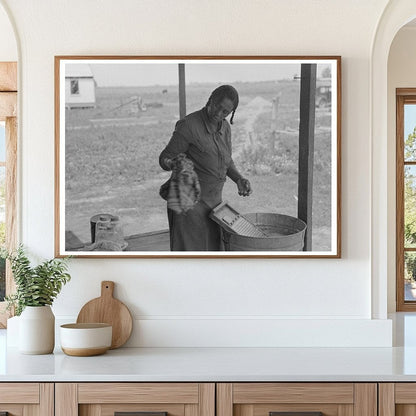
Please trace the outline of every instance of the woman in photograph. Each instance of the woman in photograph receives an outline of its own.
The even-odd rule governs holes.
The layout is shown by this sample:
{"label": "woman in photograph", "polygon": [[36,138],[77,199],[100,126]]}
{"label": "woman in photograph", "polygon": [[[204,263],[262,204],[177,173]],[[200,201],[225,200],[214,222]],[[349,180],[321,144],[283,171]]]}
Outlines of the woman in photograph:
{"label": "woman in photograph", "polygon": [[[239,100],[238,91],[230,85],[222,85],[214,90],[210,96],[206,105],[202,109],[192,113],[177,122],[172,136],[166,147],[161,153],[159,159],[160,166],[165,170],[171,170],[176,168],[178,161],[189,170],[193,168],[197,178],[195,189],[197,203],[193,207],[182,212],[168,207],[168,216],[170,235],[170,251],[223,251],[222,235],[220,226],[208,217],[213,208],[222,202],[222,191],[227,176],[236,183],[239,195],[244,196],[250,195],[252,191],[250,182],[239,173],[232,159],[231,132],[230,124],[233,120]],[[231,114],[230,123],[225,118]]]}

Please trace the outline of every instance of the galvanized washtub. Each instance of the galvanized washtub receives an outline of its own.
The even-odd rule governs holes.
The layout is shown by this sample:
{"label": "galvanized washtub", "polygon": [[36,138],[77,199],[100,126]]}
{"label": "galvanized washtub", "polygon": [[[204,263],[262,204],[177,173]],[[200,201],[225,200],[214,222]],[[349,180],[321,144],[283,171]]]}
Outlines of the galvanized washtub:
{"label": "galvanized washtub", "polygon": [[256,237],[241,235],[223,229],[224,246],[226,251],[302,251],[304,246],[304,237],[306,229],[306,223],[298,218],[282,214],[268,213],[250,213],[241,215],[268,235],[264,237]]}

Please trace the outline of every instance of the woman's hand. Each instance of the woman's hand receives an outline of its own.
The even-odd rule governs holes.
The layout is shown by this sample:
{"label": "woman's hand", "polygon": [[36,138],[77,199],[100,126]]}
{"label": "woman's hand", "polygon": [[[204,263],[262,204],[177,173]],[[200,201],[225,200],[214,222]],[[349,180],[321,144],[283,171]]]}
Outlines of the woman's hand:
{"label": "woman's hand", "polygon": [[241,196],[249,196],[252,192],[251,184],[250,184],[249,180],[244,178],[241,178],[237,180],[238,194]]}

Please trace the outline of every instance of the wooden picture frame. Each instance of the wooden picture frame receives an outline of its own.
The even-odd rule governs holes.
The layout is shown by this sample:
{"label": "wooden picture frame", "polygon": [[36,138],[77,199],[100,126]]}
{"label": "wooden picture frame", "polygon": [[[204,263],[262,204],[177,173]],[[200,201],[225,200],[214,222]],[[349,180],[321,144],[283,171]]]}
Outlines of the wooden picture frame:
{"label": "wooden picture frame", "polygon": [[[84,257],[209,258],[339,258],[341,254],[341,57],[335,56],[55,56],[55,255]],[[211,121],[208,99],[215,88],[229,84],[238,91],[239,101],[231,131],[232,156],[239,173],[227,178],[221,197],[232,215],[210,219],[219,223],[225,219],[234,225],[241,219],[266,233],[266,237],[251,236],[245,229],[222,230],[221,243],[216,249],[175,245],[177,228],[170,233],[166,212],[166,202],[159,196],[159,188],[172,174],[159,166],[159,156],[170,140],[177,121],[192,113]],[[250,180],[252,194],[246,197],[239,196],[237,183],[241,176]],[[192,142],[193,138],[184,137],[182,142],[202,152],[211,152]],[[207,191],[202,179],[202,202],[210,209],[214,208],[205,196]],[[218,150],[218,161],[226,160],[225,172],[230,176],[229,159]],[[201,160],[197,160],[186,150],[186,156],[192,160],[198,177]],[[215,181],[223,181],[225,176],[223,171],[218,171]],[[225,122],[218,121],[220,128],[229,128],[229,116]],[[223,130],[215,132],[208,129],[215,143],[215,134],[223,135]],[[198,226],[194,232],[204,238],[205,234]]]}

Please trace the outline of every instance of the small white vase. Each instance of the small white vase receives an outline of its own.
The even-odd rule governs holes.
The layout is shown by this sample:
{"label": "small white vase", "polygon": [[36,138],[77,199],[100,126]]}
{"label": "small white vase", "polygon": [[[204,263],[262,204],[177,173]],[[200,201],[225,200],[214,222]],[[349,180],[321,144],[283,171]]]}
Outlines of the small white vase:
{"label": "small white vase", "polygon": [[55,339],[55,318],[50,306],[26,306],[21,315],[19,321],[19,352],[26,354],[48,354],[53,352]]}

